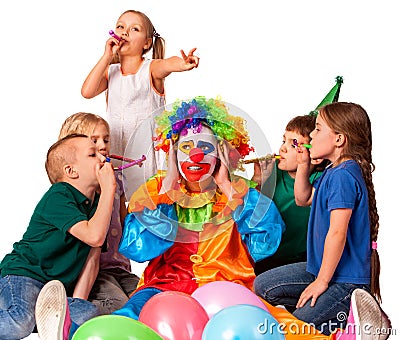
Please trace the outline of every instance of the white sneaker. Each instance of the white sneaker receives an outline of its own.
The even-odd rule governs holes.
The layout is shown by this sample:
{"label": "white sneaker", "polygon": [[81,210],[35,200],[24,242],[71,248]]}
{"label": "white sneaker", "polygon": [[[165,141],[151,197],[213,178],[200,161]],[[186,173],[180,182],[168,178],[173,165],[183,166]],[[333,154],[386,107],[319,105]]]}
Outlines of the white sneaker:
{"label": "white sneaker", "polygon": [[351,299],[351,303],[354,319],[354,323],[357,327],[356,338],[358,340],[384,340],[388,338],[391,333],[391,323],[388,317],[381,308],[379,304],[372,295],[365,290],[361,289],[355,289],[352,294]]}
{"label": "white sneaker", "polygon": [[59,280],[52,280],[44,285],[40,292],[36,303],[35,314],[38,335],[41,340],[68,340],[69,329],[71,325],[71,321],[70,319],[67,298],[64,286]]}

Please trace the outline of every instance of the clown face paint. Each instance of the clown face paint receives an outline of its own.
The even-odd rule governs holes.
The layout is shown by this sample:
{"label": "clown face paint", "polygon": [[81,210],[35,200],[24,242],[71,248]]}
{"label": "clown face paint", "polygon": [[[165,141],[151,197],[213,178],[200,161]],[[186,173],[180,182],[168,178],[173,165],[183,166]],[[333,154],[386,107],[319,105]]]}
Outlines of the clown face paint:
{"label": "clown face paint", "polygon": [[187,135],[181,136],[178,140],[178,147],[177,154],[178,168],[182,176],[189,182],[197,182],[202,181],[210,177],[214,171],[218,157],[217,148],[217,140],[210,129],[203,126],[201,132],[202,133],[193,133],[192,129],[188,129]]}

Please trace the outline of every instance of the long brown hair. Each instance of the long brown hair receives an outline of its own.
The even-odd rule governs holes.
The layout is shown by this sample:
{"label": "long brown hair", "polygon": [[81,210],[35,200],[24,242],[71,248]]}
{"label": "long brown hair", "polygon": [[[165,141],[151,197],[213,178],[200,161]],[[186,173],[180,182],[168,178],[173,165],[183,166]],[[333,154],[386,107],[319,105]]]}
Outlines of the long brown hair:
{"label": "long brown hair", "polygon": [[[334,132],[343,134],[347,138],[347,143],[345,143],[343,152],[338,161],[348,158],[354,159],[359,164],[367,187],[368,193],[370,228],[370,236],[372,243],[377,241],[379,226],[379,216],[377,210],[374,186],[372,179],[372,173],[375,169],[375,165],[372,161],[372,138],[371,123],[367,113],[359,104],[344,102],[336,102],[325,106],[318,111],[321,117]],[[380,264],[379,255],[376,249],[372,249],[371,260],[371,272],[370,285],[371,291],[381,303],[381,298],[379,281],[380,269]]]}

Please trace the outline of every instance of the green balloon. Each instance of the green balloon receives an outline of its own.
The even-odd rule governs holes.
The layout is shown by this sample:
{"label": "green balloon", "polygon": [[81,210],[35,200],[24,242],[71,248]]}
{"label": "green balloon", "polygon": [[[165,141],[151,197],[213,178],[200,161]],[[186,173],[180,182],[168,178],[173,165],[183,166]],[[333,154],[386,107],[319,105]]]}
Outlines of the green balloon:
{"label": "green balloon", "polygon": [[73,335],[72,340],[163,340],[161,336],[143,323],[127,317],[118,315],[102,315],[89,320],[82,324]]}

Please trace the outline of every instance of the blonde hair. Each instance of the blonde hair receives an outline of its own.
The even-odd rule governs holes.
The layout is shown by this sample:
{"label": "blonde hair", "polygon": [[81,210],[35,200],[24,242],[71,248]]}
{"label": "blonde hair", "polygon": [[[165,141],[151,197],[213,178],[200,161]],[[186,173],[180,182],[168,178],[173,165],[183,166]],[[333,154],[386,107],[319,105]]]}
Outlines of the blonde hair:
{"label": "blonde hair", "polygon": [[[344,146],[343,153],[338,160],[349,158],[354,159],[360,166],[367,187],[368,193],[370,228],[370,236],[372,243],[377,241],[379,226],[379,216],[377,210],[375,192],[372,177],[372,173],[375,169],[375,165],[372,161],[372,136],[371,123],[367,113],[359,104],[343,102],[337,102],[325,106],[319,109],[319,114],[333,131],[345,135],[347,142]],[[379,279],[380,273],[380,264],[379,255],[376,249],[372,249],[371,260],[371,277],[370,285],[371,291],[380,302],[381,300]]]}
{"label": "blonde hair", "polygon": [[61,139],[71,134],[83,134],[89,137],[92,135],[95,129],[98,124],[104,124],[109,132],[110,130],[108,122],[104,119],[98,115],[90,113],[83,112],[79,112],[72,115],[65,120],[60,130],[58,139]]}
{"label": "blonde hair", "polygon": [[81,134],[70,134],[60,139],[50,147],[47,153],[45,164],[45,168],[49,179],[52,184],[62,181],[64,174],[63,167],[74,162],[76,158],[76,145],[73,141],[77,138],[88,138],[88,136]]}
{"label": "blonde hair", "polygon": [[[135,10],[128,10],[119,15],[121,16],[127,13],[133,13],[139,15],[143,19],[145,26],[146,34],[146,38],[152,41],[150,45],[147,49],[144,49],[142,55],[146,54],[149,50],[153,49],[152,54],[152,59],[164,59],[165,51],[165,41],[156,31],[150,19],[143,13],[139,11]],[[119,60],[115,60],[115,62],[119,62]]]}

